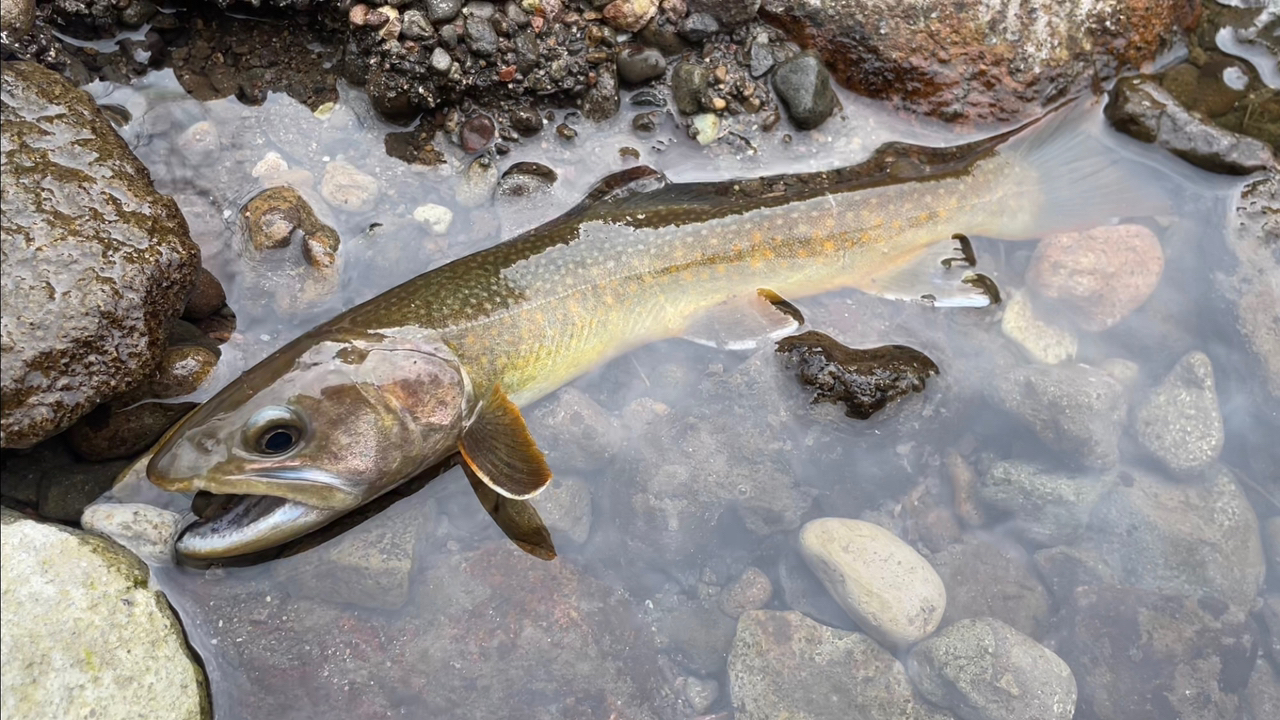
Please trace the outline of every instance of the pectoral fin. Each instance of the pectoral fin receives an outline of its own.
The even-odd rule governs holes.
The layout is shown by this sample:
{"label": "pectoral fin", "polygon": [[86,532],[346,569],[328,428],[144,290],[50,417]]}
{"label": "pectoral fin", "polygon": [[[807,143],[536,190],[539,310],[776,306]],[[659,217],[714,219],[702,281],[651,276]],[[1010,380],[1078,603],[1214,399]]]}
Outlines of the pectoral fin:
{"label": "pectoral fin", "polygon": [[495,386],[474,420],[464,433],[458,445],[465,465],[482,481],[502,496],[515,499],[526,499],[535,495],[550,482],[552,474],[542,453],[531,436],[519,410],[499,387]]}
{"label": "pectoral fin", "polygon": [[986,307],[1000,302],[1000,295],[997,287],[989,276],[972,271],[978,262],[969,239],[961,233],[956,233],[949,240],[927,249],[904,265],[873,275],[857,285],[858,289],[884,298],[917,302],[940,307]]}
{"label": "pectoral fin", "polygon": [[714,308],[699,317],[687,327],[682,335],[685,339],[712,347],[734,350],[745,350],[754,349],[791,333],[805,322],[800,310],[770,289],[760,289],[747,297],[733,299]]}
{"label": "pectoral fin", "polygon": [[535,507],[529,501],[512,499],[498,494],[476,474],[470,465],[463,463],[464,471],[477,497],[484,508],[507,537],[521,549],[537,558],[549,561],[555,559],[556,555],[550,532],[541,519]]}

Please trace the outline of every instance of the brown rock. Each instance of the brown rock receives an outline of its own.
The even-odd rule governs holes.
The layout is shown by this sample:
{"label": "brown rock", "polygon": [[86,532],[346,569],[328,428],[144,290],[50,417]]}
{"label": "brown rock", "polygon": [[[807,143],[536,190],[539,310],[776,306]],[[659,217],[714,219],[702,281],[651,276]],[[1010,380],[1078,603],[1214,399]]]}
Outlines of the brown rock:
{"label": "brown rock", "polygon": [[103,406],[91,413],[67,431],[69,446],[82,458],[93,461],[108,460],[128,457],[144,451],[154,443],[176,422],[198,403],[164,403],[151,402],[116,410]]}
{"label": "brown rock", "polygon": [[199,320],[211,315],[227,303],[225,291],[218,279],[206,269],[202,267],[197,273],[195,281],[183,312],[183,317],[192,320]]}
{"label": "brown rock", "polygon": [[765,573],[754,567],[748,567],[739,578],[725,588],[718,598],[720,609],[730,617],[737,618],[746,612],[763,608],[772,599],[773,589],[771,581]]}
{"label": "brown rock", "polygon": [[0,124],[3,136],[0,230],[3,264],[0,285],[3,328],[0,332],[0,446],[24,449],[70,426],[102,401],[137,386],[151,375],[164,350],[167,325],[183,308],[199,263],[199,247],[190,239],[188,227],[174,200],[155,191],[149,174],[86,93],[72,86],[59,75],[32,63],[4,62]]}
{"label": "brown rock", "polygon": [[1083,232],[1054,235],[1044,239],[1037,247],[1028,270],[1027,281],[1042,297],[1058,301],[1070,309],[1072,315],[1082,328],[1092,331],[1102,331],[1115,325],[1144,303],[1156,288],[1163,270],[1164,260],[1161,246],[1153,231],[1141,225],[1129,224],[1099,227]]}
{"label": "brown rock", "polygon": [[1047,99],[1059,100],[1065,91],[1085,89],[1096,76],[1106,80],[1122,67],[1135,67],[1152,60],[1164,45],[1199,18],[1198,0],[1103,0],[1093,3],[1061,3],[1056,0],[997,0],[993,2],[952,2],[937,0],[903,3],[892,0],[765,0],[760,14],[806,46],[818,50],[838,81],[861,95],[892,101],[904,109],[951,121],[996,122],[1040,114]]}

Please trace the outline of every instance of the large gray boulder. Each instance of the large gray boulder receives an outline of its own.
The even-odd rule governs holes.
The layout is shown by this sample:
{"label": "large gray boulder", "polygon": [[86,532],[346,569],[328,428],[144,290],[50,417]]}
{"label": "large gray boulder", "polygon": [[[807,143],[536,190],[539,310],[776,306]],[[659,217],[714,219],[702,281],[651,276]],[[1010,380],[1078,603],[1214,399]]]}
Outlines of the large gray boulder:
{"label": "large gray boulder", "polygon": [[0,635],[0,712],[6,720],[63,720],[69,718],[179,720],[201,720],[212,717],[203,670],[193,661],[177,619],[162,594],[148,586],[148,569],[140,560],[111,541],[64,527],[31,520],[7,509],[0,509],[0,613],[4,630]]}
{"label": "large gray boulder", "polygon": [[0,103],[0,149],[2,162],[0,248],[4,272],[0,281],[0,354],[0,447],[26,448],[66,428],[102,401],[138,385],[154,371],[164,350],[166,322],[180,313],[199,266],[199,251],[175,202],[154,190],[149,174],[86,93],[71,86],[61,76],[32,63],[4,62]]}

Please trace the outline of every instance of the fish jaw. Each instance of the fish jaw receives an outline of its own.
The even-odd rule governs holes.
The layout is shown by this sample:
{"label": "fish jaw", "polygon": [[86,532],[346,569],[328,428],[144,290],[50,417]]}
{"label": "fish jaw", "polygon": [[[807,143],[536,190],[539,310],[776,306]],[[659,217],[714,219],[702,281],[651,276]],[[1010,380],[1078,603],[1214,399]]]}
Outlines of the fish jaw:
{"label": "fish jaw", "polygon": [[238,497],[222,512],[211,518],[197,520],[182,530],[175,542],[175,551],[180,561],[191,563],[210,562],[248,555],[274,548],[318,529],[341,516],[346,512],[315,507],[298,501],[263,495],[246,495]]}

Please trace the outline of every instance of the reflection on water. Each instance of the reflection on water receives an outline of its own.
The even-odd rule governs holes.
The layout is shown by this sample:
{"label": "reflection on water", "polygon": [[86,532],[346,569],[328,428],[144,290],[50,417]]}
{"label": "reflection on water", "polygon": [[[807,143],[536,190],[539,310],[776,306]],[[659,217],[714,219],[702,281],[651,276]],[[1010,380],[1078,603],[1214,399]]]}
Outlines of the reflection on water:
{"label": "reflection on water", "polygon": [[[1144,177],[1169,192],[1178,213],[1150,226],[1164,255],[1153,297],[1118,324],[1096,331],[1071,302],[1042,303],[1025,319],[1012,301],[991,308],[942,310],[843,292],[798,303],[809,326],[855,348],[908,344],[936,362],[941,373],[866,421],[853,421],[838,406],[816,402],[772,349],[745,355],[668,340],[624,356],[525,411],[557,478],[533,503],[554,537],[557,559],[544,563],[509,544],[459,470],[452,469],[349,532],[298,554],[247,568],[153,568],[208,668],[219,718],[526,717],[530,718],[679,717],[730,710],[732,687],[765,682],[745,660],[726,663],[739,614],[750,609],[798,610],[832,627],[856,628],[797,553],[797,529],[818,517],[867,518],[892,528],[929,558],[947,583],[947,622],[992,615],[1070,657],[1083,697],[1125,674],[1092,673],[1088,629],[1098,613],[1073,595],[1075,585],[1117,585],[1148,593],[1210,594],[1247,611],[1261,574],[1256,516],[1276,516],[1274,478],[1257,475],[1280,465],[1280,449],[1256,442],[1267,400],[1240,378],[1249,371],[1210,273],[1221,268],[1224,220],[1241,183],[1208,175],[1103,129],[1099,110],[1074,131],[1099,134],[1108,153],[1150,166]],[[166,70],[130,88],[92,86],[100,102],[124,108],[122,134],[185,213],[209,269],[222,281],[239,324],[201,398],[313,324],[428,269],[511,236],[569,208],[600,176],[638,163],[653,165],[677,181],[716,180],[855,164],[883,142],[956,143],[955,136],[895,121],[854,97],[842,96],[847,113],[813,134],[767,135],[756,147],[698,146],[669,124],[653,141],[634,137],[627,112],[603,126],[576,120],[577,138],[566,142],[549,129],[478,168],[451,143],[438,141],[445,163],[414,167],[384,154],[383,137],[401,130],[379,120],[358,92],[347,90],[324,118],[280,94],[257,107],[189,100]],[[297,244],[277,256],[252,253],[240,214],[247,201],[268,184],[291,185],[342,239],[335,266],[309,265]],[[1227,449],[1194,480],[1178,480],[1164,455],[1179,456],[1177,423],[1212,426],[1204,371],[1216,375]],[[1035,246],[971,238],[980,265],[1005,293],[1025,294]],[[541,162],[559,176],[549,191],[488,200],[500,173],[518,162]],[[142,488],[120,497],[185,510],[191,499]],[[324,178],[336,172],[359,173],[338,192]],[[1113,601],[1116,623],[1127,619],[1127,595]]]}

